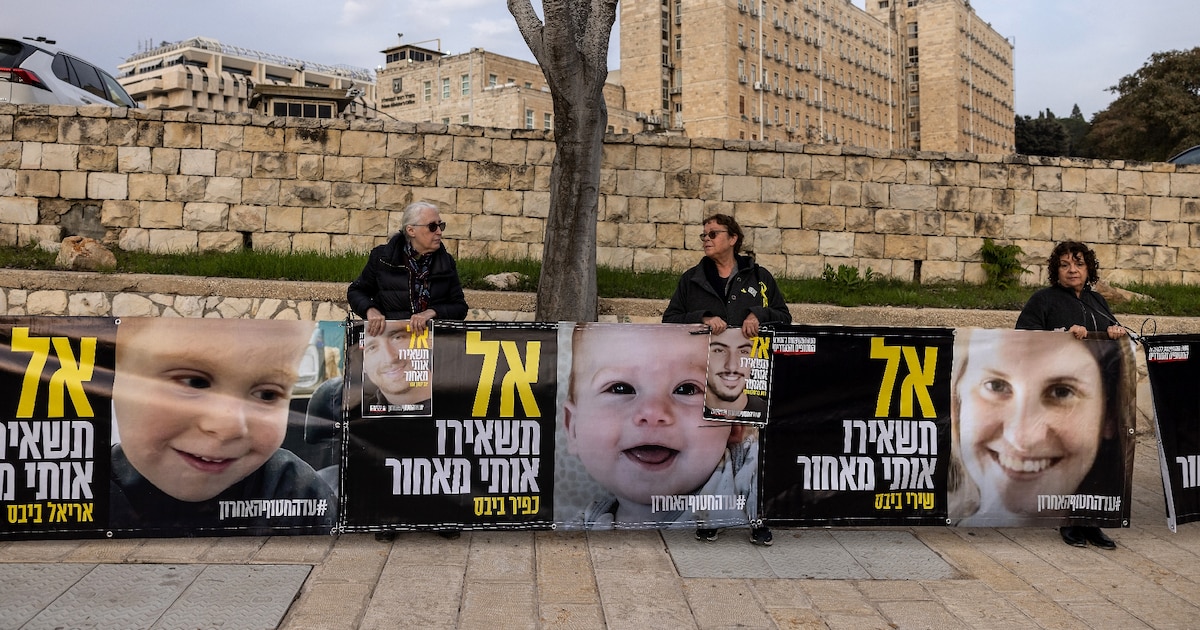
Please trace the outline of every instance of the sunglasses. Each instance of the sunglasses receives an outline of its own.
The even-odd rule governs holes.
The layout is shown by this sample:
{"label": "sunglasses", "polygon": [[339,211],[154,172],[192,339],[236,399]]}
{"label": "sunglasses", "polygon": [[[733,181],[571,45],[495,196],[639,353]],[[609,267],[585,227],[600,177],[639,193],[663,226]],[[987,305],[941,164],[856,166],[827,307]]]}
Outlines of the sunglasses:
{"label": "sunglasses", "polygon": [[720,234],[728,234],[728,231],[721,231],[711,230],[713,231],[703,232],[700,234],[701,240],[712,240],[716,238]]}
{"label": "sunglasses", "polygon": [[445,231],[447,224],[443,221],[438,222],[431,222],[422,226],[427,228],[429,232]]}

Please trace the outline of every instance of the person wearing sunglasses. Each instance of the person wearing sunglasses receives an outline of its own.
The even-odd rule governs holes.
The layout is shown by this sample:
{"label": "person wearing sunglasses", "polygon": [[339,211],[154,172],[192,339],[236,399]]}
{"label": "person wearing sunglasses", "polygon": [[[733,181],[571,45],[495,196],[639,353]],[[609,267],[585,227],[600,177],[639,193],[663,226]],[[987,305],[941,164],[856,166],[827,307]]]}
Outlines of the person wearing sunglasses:
{"label": "person wearing sunglasses", "polygon": [[[769,323],[791,323],[791,313],[771,273],[756,263],[752,256],[740,254],[745,234],[732,216],[718,213],[706,218],[700,235],[704,256],[697,265],[684,272],[662,317],[663,323],[702,323],[708,325],[711,337],[719,336],[728,329],[739,329],[744,338],[749,339],[759,336],[759,325]],[[758,545],[769,546],[774,538],[769,529],[756,519],[755,511],[751,510],[747,514],[752,525],[751,542]],[[695,538],[706,541],[716,541],[718,530],[698,526]],[[739,394],[722,405],[731,408],[736,402],[745,405],[746,397]]]}
{"label": "person wearing sunglasses", "polygon": [[[461,320],[466,318],[468,308],[454,259],[441,242],[447,224],[441,218],[437,206],[427,201],[417,201],[406,207],[402,216],[402,227],[388,242],[373,249],[360,276],[350,284],[347,293],[349,305],[355,313],[366,320],[366,335],[374,338],[383,334],[388,320],[408,320],[412,334],[422,334],[434,318]],[[444,538],[459,538],[460,530],[454,528],[437,531]],[[382,541],[394,541],[395,531],[377,532],[376,539]]]}
{"label": "person wearing sunglasses", "polygon": [[446,226],[436,205],[427,201],[417,201],[406,207],[402,216],[402,227],[388,242],[373,249],[360,276],[350,284],[347,293],[350,308],[366,321],[367,335],[377,336],[383,334],[386,320],[409,320],[415,334],[421,334],[433,318],[464,320],[468,309],[454,259],[441,242]]}

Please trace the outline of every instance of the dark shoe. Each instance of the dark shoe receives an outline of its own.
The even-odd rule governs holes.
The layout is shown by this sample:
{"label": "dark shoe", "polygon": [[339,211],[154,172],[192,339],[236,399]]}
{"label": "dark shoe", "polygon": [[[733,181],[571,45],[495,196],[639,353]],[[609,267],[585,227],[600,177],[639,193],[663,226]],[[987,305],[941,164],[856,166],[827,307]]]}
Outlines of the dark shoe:
{"label": "dark shoe", "polygon": [[1110,538],[1098,527],[1090,527],[1080,527],[1076,529],[1081,531],[1086,541],[1099,548],[1105,550],[1114,550],[1117,546],[1115,542]]}
{"label": "dark shoe", "polygon": [[718,539],[719,529],[709,529],[697,528],[695,534],[695,538],[700,541],[713,542]]}
{"label": "dark shoe", "polygon": [[436,533],[443,538],[450,540],[460,539],[461,534],[461,530],[455,529],[449,530],[440,530]]}
{"label": "dark shoe", "polygon": [[1073,526],[1064,526],[1059,529],[1062,540],[1067,544],[1076,547],[1086,547],[1088,539],[1086,538],[1083,530],[1087,528]]}
{"label": "dark shoe", "polygon": [[753,544],[763,546],[771,546],[773,542],[773,535],[770,529],[764,525],[759,527],[753,528],[750,534],[750,540]]}
{"label": "dark shoe", "polygon": [[374,536],[376,541],[386,542],[390,542],[395,540],[396,536],[396,532],[389,531],[387,532],[376,532]]}

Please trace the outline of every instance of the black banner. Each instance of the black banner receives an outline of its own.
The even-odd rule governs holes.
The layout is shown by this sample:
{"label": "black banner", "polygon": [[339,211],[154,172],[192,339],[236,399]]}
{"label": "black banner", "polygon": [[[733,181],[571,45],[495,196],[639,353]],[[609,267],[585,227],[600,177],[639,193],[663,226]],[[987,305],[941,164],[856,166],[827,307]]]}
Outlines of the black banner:
{"label": "black banner", "polygon": [[[471,528],[549,528],[552,523],[556,341],[556,324],[525,324],[511,325],[436,321],[431,343],[433,360],[431,401],[433,417],[362,417],[363,406],[348,405],[349,427],[343,476],[347,530]],[[361,348],[350,356],[349,374],[365,374],[361,387],[364,399],[388,400],[380,385],[371,382],[371,375],[384,372],[363,365],[376,361]],[[364,333],[360,322],[354,330],[364,348],[377,341]],[[398,347],[408,347],[408,337]]]}
{"label": "black banner", "polygon": [[775,329],[771,419],[763,433],[761,486],[763,518],[770,523],[816,525],[940,525],[946,523],[945,484],[949,445],[949,400],[953,331],[948,329],[911,329],[848,327],[786,326]]}
{"label": "black banner", "polygon": [[[1149,379],[1153,393],[1156,425],[1169,528],[1175,532],[1177,525],[1200,520],[1200,397],[1196,393],[1200,377],[1200,336],[1188,334],[1184,335],[1161,335],[1143,338]],[[1196,358],[1191,358],[1194,350],[1197,354]]]}
{"label": "black banner", "polygon": [[115,326],[111,319],[87,318],[1,317],[0,322],[0,504],[5,514],[0,532],[25,537],[33,535],[82,538],[102,535],[108,523],[109,457]]}

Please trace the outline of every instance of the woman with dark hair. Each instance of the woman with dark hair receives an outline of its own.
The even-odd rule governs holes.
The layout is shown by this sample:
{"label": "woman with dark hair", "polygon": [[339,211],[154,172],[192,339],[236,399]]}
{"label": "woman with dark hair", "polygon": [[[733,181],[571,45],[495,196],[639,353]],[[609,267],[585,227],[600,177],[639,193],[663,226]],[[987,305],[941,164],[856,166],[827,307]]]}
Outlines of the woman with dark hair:
{"label": "woman with dark hair", "polygon": [[[1047,264],[1049,286],[1035,292],[1023,308],[1016,323],[1016,329],[1041,330],[1065,330],[1078,339],[1092,337],[1118,339],[1126,337],[1126,329],[1120,325],[1103,297],[1092,288],[1099,279],[1097,259],[1094,252],[1085,244],[1074,241],[1065,241],[1057,245],[1048,257]],[[1089,542],[1102,549],[1115,549],[1115,543],[1096,526],[1064,526],[1059,529],[1065,543],[1074,546],[1086,546]]]}
{"label": "woman with dark hair", "polygon": [[[748,339],[758,336],[761,323],[791,323],[791,314],[771,273],[756,263],[752,256],[741,254],[744,235],[734,217],[724,214],[714,214],[704,220],[701,238],[705,255],[697,265],[684,272],[662,318],[663,323],[702,323],[708,325],[711,335],[721,335],[728,328],[740,329],[743,336]],[[773,542],[772,532],[751,514],[751,543],[767,546]],[[695,537],[700,540],[716,541],[718,529],[698,528]],[[757,499],[750,497],[751,505]]]}

